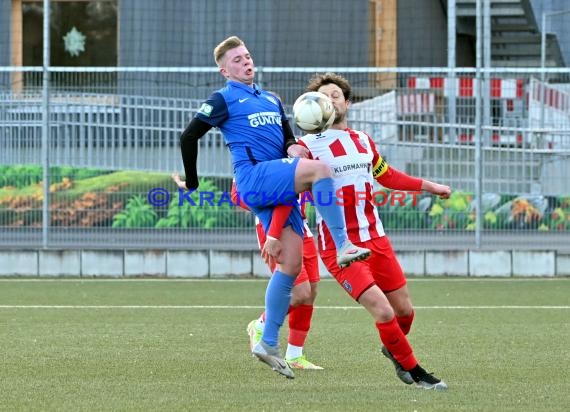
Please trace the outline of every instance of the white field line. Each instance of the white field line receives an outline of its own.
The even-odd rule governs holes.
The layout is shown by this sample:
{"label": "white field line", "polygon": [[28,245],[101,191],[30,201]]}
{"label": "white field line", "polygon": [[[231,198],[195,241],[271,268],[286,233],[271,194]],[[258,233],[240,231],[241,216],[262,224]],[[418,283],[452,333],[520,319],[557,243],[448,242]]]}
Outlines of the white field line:
{"label": "white field line", "polygon": [[[203,309],[224,310],[247,309],[256,309],[261,310],[265,307],[254,305],[0,305],[0,309],[101,309],[105,310],[116,309],[150,309],[167,310],[171,309],[182,310]],[[496,310],[500,309],[513,310],[545,309],[548,310],[566,310],[570,309],[570,305],[495,305],[478,306],[456,305],[438,305],[436,306],[414,306],[415,309],[422,310]],[[316,306],[315,310],[347,310],[362,309],[360,306]]]}

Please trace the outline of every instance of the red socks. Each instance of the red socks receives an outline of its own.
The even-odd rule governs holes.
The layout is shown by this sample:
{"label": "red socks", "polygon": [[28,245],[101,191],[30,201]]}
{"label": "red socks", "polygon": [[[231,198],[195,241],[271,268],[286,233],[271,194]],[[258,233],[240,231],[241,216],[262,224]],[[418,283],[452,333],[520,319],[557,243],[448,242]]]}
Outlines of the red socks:
{"label": "red socks", "polygon": [[397,323],[399,324],[400,328],[404,334],[405,335],[409,334],[414,317],[414,312],[412,308],[412,311],[410,315],[406,316],[396,316]]}
{"label": "red socks", "polygon": [[[288,311],[289,321],[289,330],[288,343],[296,346],[303,347],[310,328],[314,305],[300,305],[294,307],[290,306]],[[261,319],[265,322],[265,312],[262,312]]]}
{"label": "red socks", "polygon": [[303,347],[310,328],[313,311],[313,305],[298,305],[300,306],[290,307],[289,314],[289,330],[288,343],[296,346]]}
{"label": "red socks", "polygon": [[379,332],[380,339],[384,345],[392,355],[400,364],[405,370],[412,370],[418,363],[413,353],[413,351],[407,339],[397,321],[395,317],[392,320],[384,323],[376,323],[376,326]]}

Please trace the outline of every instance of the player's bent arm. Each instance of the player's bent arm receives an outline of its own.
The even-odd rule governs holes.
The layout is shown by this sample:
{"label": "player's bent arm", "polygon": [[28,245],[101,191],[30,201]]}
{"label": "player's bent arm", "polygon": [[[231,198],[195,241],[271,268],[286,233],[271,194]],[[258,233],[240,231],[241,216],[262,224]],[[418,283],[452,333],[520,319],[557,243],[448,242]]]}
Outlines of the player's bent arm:
{"label": "player's bent arm", "polygon": [[198,150],[198,139],[208,132],[212,127],[211,125],[197,118],[193,118],[180,137],[181,150],[186,178],[186,186],[188,190],[197,189],[198,187],[197,160]]}
{"label": "player's bent arm", "polygon": [[290,145],[287,151],[287,154],[292,157],[298,157],[302,158],[313,159],[312,155],[306,144],[306,143],[301,140],[298,140],[296,144],[292,145]]}
{"label": "player's bent arm", "polygon": [[246,211],[250,211],[246,204],[239,198],[238,197],[237,187],[234,179],[232,182],[231,192],[230,194],[231,200],[234,205],[238,206],[244,210]]}
{"label": "player's bent arm", "polygon": [[403,172],[388,165],[383,173],[376,177],[377,182],[383,186],[390,189],[402,190],[419,191],[423,189],[423,179],[411,176]]}
{"label": "player's bent arm", "polygon": [[[278,204],[274,209],[272,217],[270,226],[268,230],[267,236],[277,239],[281,237],[282,230],[284,225],[288,218],[292,209],[292,205],[286,205]],[[231,194],[230,193],[231,199],[233,204],[238,206],[247,211],[250,211],[246,204],[242,201],[238,197],[237,187],[234,180],[232,183]]]}
{"label": "player's bent arm", "polygon": [[297,142],[290,125],[288,120],[286,118],[282,118],[282,126],[284,138],[284,151],[286,154],[290,146],[295,145]]}
{"label": "player's bent arm", "polygon": [[309,152],[307,148],[299,143],[295,137],[291,128],[289,120],[283,117],[282,123],[284,138],[284,149],[287,155],[290,157],[309,158],[308,154]]}
{"label": "player's bent arm", "polygon": [[280,239],[284,225],[288,218],[291,212],[293,206],[291,205],[278,204],[273,211],[272,217],[269,229],[268,228],[267,236],[276,239]]}
{"label": "player's bent arm", "polygon": [[451,190],[449,186],[443,185],[426,180],[408,175],[405,173],[386,164],[380,174],[376,168],[377,173],[376,180],[385,187],[391,189],[417,191],[426,191],[444,198],[448,198],[451,194]]}
{"label": "player's bent arm", "polygon": [[440,197],[446,199],[451,195],[451,188],[448,186],[429,181],[424,179],[422,182],[422,189]]}

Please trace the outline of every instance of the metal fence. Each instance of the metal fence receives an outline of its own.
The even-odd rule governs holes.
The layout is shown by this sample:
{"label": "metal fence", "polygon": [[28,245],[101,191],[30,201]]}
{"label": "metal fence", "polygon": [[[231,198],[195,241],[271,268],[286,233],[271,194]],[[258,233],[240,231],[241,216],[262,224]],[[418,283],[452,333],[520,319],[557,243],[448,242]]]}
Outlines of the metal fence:
{"label": "metal fence", "polygon": [[[213,68],[37,68],[9,68],[0,68],[0,76],[6,80],[0,91],[0,247],[85,247],[256,248],[252,217],[225,204],[180,205],[169,173],[182,170],[178,136],[208,95],[224,81]],[[350,126],[369,132],[388,161],[404,172],[451,185],[455,192],[448,202],[424,196],[400,202],[383,202],[379,192],[378,210],[397,248],[444,248],[449,249],[511,247],[568,249],[570,244],[570,94],[569,69],[477,69],[278,68],[259,68],[257,77],[262,86],[279,94],[289,114],[293,100],[302,92],[309,77],[315,72],[334,71],[350,79],[356,96],[350,112]],[[212,130],[200,142],[199,166],[203,189],[222,193],[229,190],[232,174],[231,160],[220,133]],[[149,204],[149,192],[157,187],[165,189],[168,202],[160,206]],[[23,80],[15,84],[8,79],[15,77]],[[49,75],[48,88],[42,81]]]}

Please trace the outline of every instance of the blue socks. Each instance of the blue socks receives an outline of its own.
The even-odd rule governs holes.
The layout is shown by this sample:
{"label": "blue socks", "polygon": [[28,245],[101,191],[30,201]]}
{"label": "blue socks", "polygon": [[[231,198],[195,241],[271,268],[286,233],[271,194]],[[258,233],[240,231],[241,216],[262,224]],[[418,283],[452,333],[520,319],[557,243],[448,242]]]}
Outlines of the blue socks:
{"label": "blue socks", "polygon": [[290,303],[292,289],[295,277],[289,276],[280,271],[276,270],[269,281],[266,291],[265,300],[265,325],[262,340],[270,346],[276,347],[278,344],[279,330],[282,325],[287,314]]}
{"label": "blue socks", "polygon": [[[276,269],[269,282],[266,290],[265,301],[265,322],[262,340],[267,344],[274,347],[278,346],[279,334],[279,330],[284,321],[289,309],[292,289],[295,278],[277,270]],[[332,178],[323,178],[314,183],[312,189],[313,199],[316,207],[326,223],[335,243],[337,250],[339,250],[347,239],[347,234],[343,214],[341,208],[336,202],[334,184]]]}
{"label": "blue socks", "polygon": [[333,182],[333,178],[323,178],[313,183],[312,188],[312,192],[315,206],[323,218],[331,234],[337,250],[341,250],[340,249],[347,238],[347,234],[343,215],[341,210],[341,206],[338,205],[335,196],[335,191]]}

